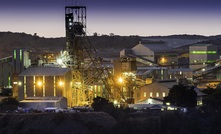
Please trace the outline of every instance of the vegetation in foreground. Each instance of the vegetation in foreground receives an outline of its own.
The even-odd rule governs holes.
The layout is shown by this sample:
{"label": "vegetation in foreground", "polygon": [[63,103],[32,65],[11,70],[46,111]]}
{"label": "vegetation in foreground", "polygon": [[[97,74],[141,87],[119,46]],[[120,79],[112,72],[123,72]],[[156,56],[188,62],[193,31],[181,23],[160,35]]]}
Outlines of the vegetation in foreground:
{"label": "vegetation in foreground", "polygon": [[[114,107],[114,105],[107,100],[101,97],[97,97],[92,105],[95,111],[96,112],[80,113],[43,113],[21,114],[0,114],[0,132],[5,134],[10,133],[26,134],[30,133],[37,134],[42,134],[46,133],[55,134],[61,133],[66,134],[66,133],[83,134],[137,134],[187,134],[221,134],[221,104],[220,106],[221,98],[221,89],[219,86],[215,89],[208,89],[203,91],[209,95],[203,100],[203,106],[199,108],[191,108],[187,113],[183,113],[178,111],[150,112],[146,111],[142,112],[136,112],[130,109],[123,109]],[[190,104],[195,104],[195,99],[193,103]]]}

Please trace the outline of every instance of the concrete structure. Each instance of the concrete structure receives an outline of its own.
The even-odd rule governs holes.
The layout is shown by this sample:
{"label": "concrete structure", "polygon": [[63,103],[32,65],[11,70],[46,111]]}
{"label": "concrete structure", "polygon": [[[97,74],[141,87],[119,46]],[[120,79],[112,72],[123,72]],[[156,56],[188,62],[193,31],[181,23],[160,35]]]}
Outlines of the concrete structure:
{"label": "concrete structure", "polygon": [[13,57],[12,61],[13,67],[13,73],[16,74],[20,74],[20,73],[31,65],[30,55],[30,51],[25,49],[15,49],[13,50],[13,54],[12,58]]}
{"label": "concrete structure", "polygon": [[127,57],[135,59],[136,63],[136,71],[140,78],[143,77],[144,79],[147,78],[152,78],[160,80],[169,79],[170,79],[168,76],[168,67],[170,68],[174,68],[174,65],[177,65],[178,61],[178,53],[172,49],[167,46],[167,45],[163,43],[147,44],[142,44],[140,41],[140,43],[131,49],[130,50],[126,49],[122,50],[120,53],[120,57]]}
{"label": "concrete structure", "polygon": [[1,59],[0,60],[0,85],[1,89],[8,88],[12,88],[13,82],[12,83],[13,72],[12,70],[13,66],[12,61],[12,57],[6,57]]}
{"label": "concrete structure", "polygon": [[31,108],[39,110],[42,110],[47,107],[55,107],[62,108],[66,109],[67,107],[67,99],[64,97],[28,97],[23,100],[19,102],[19,106],[23,108]]}
{"label": "concrete structure", "polygon": [[18,100],[20,101],[24,100],[28,97],[63,97],[67,98],[67,102],[68,106],[71,106],[72,100],[72,76],[71,69],[67,68],[47,67],[30,67],[22,72],[19,76],[18,79],[19,86],[18,89]]}
{"label": "concrete structure", "polygon": [[183,83],[179,80],[186,79],[188,81],[192,81],[193,79],[193,71],[189,68],[178,68],[174,69],[169,69],[168,72],[169,77],[172,79],[172,78],[177,80],[178,83],[186,84],[188,83]]}
{"label": "concrete structure", "polygon": [[202,102],[203,98],[204,98],[208,95],[204,93],[203,94],[202,89],[196,87],[195,89],[194,87],[194,89],[197,94],[197,106],[200,106],[204,103]]}
{"label": "concrete structure", "polygon": [[173,79],[169,77],[168,72],[168,68],[166,67],[160,67],[156,66],[158,67],[154,66],[155,67],[151,66],[152,67],[148,66],[141,66],[137,67],[137,76],[140,78],[153,78],[158,80]]}
{"label": "concrete structure", "polygon": [[[15,91],[17,88],[17,78],[18,74],[19,74],[24,70],[30,66],[31,64],[29,56],[30,52],[28,50],[24,49],[14,49],[12,55],[12,56],[7,57],[0,59],[0,88],[4,93],[4,89],[8,89],[13,90],[10,92],[13,92],[13,97],[15,97],[18,95],[16,91]],[[9,95],[12,96],[12,94]]]}
{"label": "concrete structure", "polygon": [[136,63],[136,59],[135,58],[127,57],[119,57],[121,58],[117,58],[113,60],[114,68],[114,74],[117,78],[122,76],[122,73],[127,72],[131,72],[135,73],[137,69]]}
{"label": "concrete structure", "polygon": [[167,96],[169,92],[170,88],[174,87],[173,86],[178,84],[177,82],[171,81],[156,81],[151,84],[147,85],[143,87],[142,86],[140,90],[137,94],[135,93],[136,96],[135,97],[136,102],[143,100],[146,100],[150,98],[155,98],[163,100],[165,96]]}
{"label": "concrete structure", "polygon": [[191,69],[195,70],[203,67],[207,65],[208,64],[215,62],[219,57],[218,53],[217,50],[218,52],[218,47],[214,45],[210,44],[194,44],[196,45],[189,46],[189,60],[191,65],[190,66]]}
{"label": "concrete structure", "polygon": [[136,104],[129,104],[129,108],[131,108],[139,110],[149,110],[153,111],[151,110],[157,111],[155,110],[160,111],[165,108],[167,107],[165,105],[164,107],[163,101],[155,98],[149,98],[149,99],[137,102]]}
{"label": "concrete structure", "polygon": [[[177,64],[178,60],[178,53],[173,50],[170,48],[165,44],[164,43],[160,44],[143,44],[139,43],[139,44],[132,48],[129,54],[126,55],[128,55],[130,54],[138,56],[151,61],[157,64],[162,65],[172,65]],[[123,52],[122,51],[120,55],[122,56]],[[124,54],[126,54],[125,52]]]}

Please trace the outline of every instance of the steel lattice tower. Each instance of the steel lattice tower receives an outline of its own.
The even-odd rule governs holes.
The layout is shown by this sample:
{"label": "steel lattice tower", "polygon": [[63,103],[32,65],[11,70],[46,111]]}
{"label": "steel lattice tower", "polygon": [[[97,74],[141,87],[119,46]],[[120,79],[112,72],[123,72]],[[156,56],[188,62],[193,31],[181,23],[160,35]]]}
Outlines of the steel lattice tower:
{"label": "steel lattice tower", "polygon": [[66,47],[65,49],[68,54],[68,59],[65,64],[72,69],[73,75],[73,80],[72,84],[73,90],[73,106],[83,105],[88,104],[85,102],[87,102],[91,103],[92,99],[91,93],[90,90],[90,86],[94,83],[101,83],[106,86],[102,96],[106,98],[110,98],[111,90],[109,86],[108,81],[106,77],[108,72],[105,67],[102,66],[102,62],[95,49],[93,48],[86,35],[86,7],[84,6],[68,6],[66,7],[65,8],[65,17],[66,39]]}

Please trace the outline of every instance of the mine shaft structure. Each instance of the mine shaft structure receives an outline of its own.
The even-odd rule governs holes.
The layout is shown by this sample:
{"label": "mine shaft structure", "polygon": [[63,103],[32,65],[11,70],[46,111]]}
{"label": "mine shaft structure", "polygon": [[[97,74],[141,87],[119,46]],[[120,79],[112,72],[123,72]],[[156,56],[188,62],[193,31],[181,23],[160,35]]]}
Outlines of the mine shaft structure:
{"label": "mine shaft structure", "polygon": [[106,89],[103,89],[102,96],[108,99],[111,95],[111,90],[109,86],[107,78],[108,70],[101,64],[102,62],[101,58],[98,55],[96,51],[91,44],[86,35],[86,6],[65,6],[65,17],[66,39],[66,46],[63,55],[65,55],[65,65],[70,68],[71,68],[73,77],[72,85],[73,91],[73,95],[72,106],[90,105],[92,101],[92,91],[91,86],[95,83],[102,83]]}

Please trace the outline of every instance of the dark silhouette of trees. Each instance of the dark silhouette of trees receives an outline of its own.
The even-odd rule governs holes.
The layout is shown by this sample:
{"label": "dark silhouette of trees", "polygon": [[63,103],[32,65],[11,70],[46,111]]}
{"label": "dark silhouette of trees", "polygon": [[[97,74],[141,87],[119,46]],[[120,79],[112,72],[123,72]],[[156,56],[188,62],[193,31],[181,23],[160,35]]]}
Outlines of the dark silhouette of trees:
{"label": "dark silhouette of trees", "polygon": [[207,89],[202,90],[202,92],[208,95],[210,95],[216,92],[216,90],[212,88],[208,87]]}
{"label": "dark silhouette of trees", "polygon": [[203,99],[203,104],[202,108],[204,112],[215,113],[221,112],[221,104],[220,106],[221,102],[221,88],[216,88],[218,89],[214,89],[213,93],[209,95]]}
{"label": "dark silhouette of trees", "polygon": [[99,97],[94,98],[93,100],[92,107],[94,110],[95,111],[104,111],[106,109],[110,109],[114,108],[113,103],[111,103],[107,100],[104,98],[97,96]]}
{"label": "dark silhouette of trees", "polygon": [[5,98],[1,100],[0,105],[2,110],[16,110],[19,103],[15,98],[9,97],[7,98]]}
{"label": "dark silhouette of trees", "polygon": [[177,85],[174,85],[170,90],[168,94],[169,95],[165,97],[164,100],[165,104],[166,102],[170,102],[173,105],[185,107],[187,107],[191,108],[196,106],[197,102],[197,94],[194,90],[194,87],[193,86],[189,87],[191,86],[185,86],[181,84]]}
{"label": "dark silhouette of trees", "polygon": [[111,102],[110,102],[104,98],[97,96],[99,97],[94,98],[93,101],[92,105],[91,105],[95,112],[96,111],[101,111],[105,112],[109,114],[114,118],[119,121],[122,120],[124,120],[126,118],[127,114],[127,112],[123,112],[125,111],[123,109],[114,107],[113,103]]}
{"label": "dark silhouette of trees", "polygon": [[15,98],[9,97],[7,98],[2,99],[1,104],[4,105],[16,105],[17,107],[18,103],[18,102]]}

